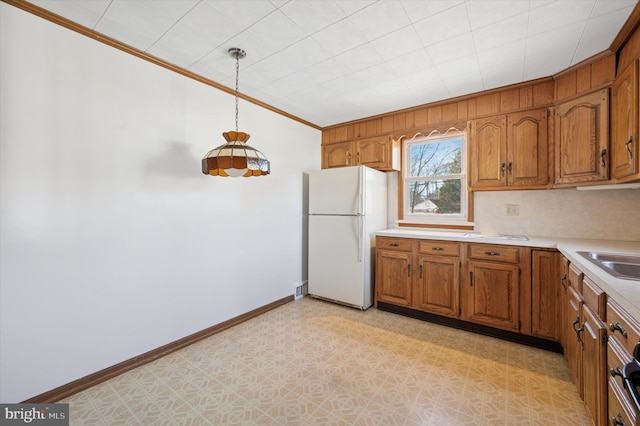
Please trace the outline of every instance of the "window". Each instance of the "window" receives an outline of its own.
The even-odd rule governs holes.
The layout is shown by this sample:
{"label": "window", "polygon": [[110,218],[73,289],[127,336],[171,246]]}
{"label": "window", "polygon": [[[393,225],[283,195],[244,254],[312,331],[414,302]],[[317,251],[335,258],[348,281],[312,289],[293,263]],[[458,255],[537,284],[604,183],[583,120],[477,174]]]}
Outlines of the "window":
{"label": "window", "polygon": [[454,134],[450,134],[419,138],[406,141],[404,146],[403,181],[404,219],[413,222],[447,222],[458,223],[467,221],[467,208],[466,159],[466,135],[460,131]]}

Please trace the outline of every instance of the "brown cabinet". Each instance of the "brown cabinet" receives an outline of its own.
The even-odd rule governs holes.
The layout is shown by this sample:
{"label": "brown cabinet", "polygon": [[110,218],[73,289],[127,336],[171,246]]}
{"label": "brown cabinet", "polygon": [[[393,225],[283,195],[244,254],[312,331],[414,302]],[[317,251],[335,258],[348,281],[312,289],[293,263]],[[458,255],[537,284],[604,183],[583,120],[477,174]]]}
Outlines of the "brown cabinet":
{"label": "brown cabinet", "polygon": [[416,309],[450,317],[459,317],[459,302],[460,298],[459,293],[460,259],[459,249],[460,244],[455,242],[435,241],[420,241],[418,245],[417,263],[418,267],[418,274],[416,278],[414,306]]}
{"label": "brown cabinet", "polygon": [[566,321],[564,325],[566,337],[565,356],[572,376],[592,420],[596,426],[605,425],[607,421],[607,333],[604,321],[606,314],[606,294],[574,265],[569,265],[567,295],[565,299]]}
{"label": "brown cabinet", "polygon": [[446,316],[458,317],[459,312],[459,243],[443,241],[426,241],[402,238],[377,237],[376,293],[376,302],[385,302]]}
{"label": "brown cabinet", "polygon": [[470,187],[475,190],[490,189],[504,189],[508,187],[525,188],[537,188],[546,187],[550,180],[549,173],[548,150],[548,109],[543,109],[528,111],[473,120],[469,122],[469,134],[470,156],[469,166],[470,176]]}
{"label": "brown cabinet", "polygon": [[608,179],[609,175],[609,154],[608,150],[609,120],[609,99],[608,88],[581,96],[572,100],[559,104],[556,109],[555,127],[556,131],[555,142],[555,184],[559,186],[574,186],[591,183],[599,183]]}
{"label": "brown cabinet", "polygon": [[376,256],[375,298],[376,306],[378,301],[386,302],[403,306],[410,306],[412,303],[412,283],[411,270],[413,262],[413,243],[411,239],[377,237],[376,244],[377,247]]}
{"label": "brown cabinet", "polygon": [[554,340],[560,340],[560,324],[562,324],[560,316],[561,308],[560,302],[561,298],[560,295],[565,293],[561,289],[560,277],[558,272],[560,264],[560,254],[555,251],[532,250],[531,297],[532,335],[543,338]]}
{"label": "brown cabinet", "polygon": [[390,135],[386,135],[351,141],[327,144],[322,146],[322,160],[323,168],[343,167],[347,166],[364,165],[376,169],[385,171],[400,170],[400,142],[395,140]]}
{"label": "brown cabinet", "polygon": [[631,361],[634,348],[640,340],[640,324],[634,319],[613,299],[609,298],[606,305],[606,321],[608,330],[607,357],[607,365],[608,385],[607,389],[608,393],[607,399],[608,403],[606,420],[611,424],[618,424],[637,425],[638,413],[621,379],[621,371],[625,364]]}
{"label": "brown cabinet", "polygon": [[625,182],[640,179],[639,157],[640,153],[639,149],[640,145],[638,134],[639,119],[638,90],[638,61],[635,61],[619,74],[614,82],[611,95],[612,106],[611,111],[611,178],[619,182]]}
{"label": "brown cabinet", "polygon": [[476,323],[513,331],[519,330],[520,326],[519,310],[520,254],[520,247],[483,244],[468,244],[468,285],[463,294],[463,299],[466,309],[463,309],[463,319]]}

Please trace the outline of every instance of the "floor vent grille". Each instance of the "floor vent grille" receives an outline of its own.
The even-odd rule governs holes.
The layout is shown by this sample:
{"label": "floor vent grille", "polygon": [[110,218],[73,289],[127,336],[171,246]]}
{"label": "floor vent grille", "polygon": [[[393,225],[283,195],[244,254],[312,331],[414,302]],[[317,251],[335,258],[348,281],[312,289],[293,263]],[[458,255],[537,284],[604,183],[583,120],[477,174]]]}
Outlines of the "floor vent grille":
{"label": "floor vent grille", "polygon": [[304,296],[308,294],[308,285],[306,281],[305,282],[297,284],[294,291],[294,296],[295,300],[297,300],[304,297]]}

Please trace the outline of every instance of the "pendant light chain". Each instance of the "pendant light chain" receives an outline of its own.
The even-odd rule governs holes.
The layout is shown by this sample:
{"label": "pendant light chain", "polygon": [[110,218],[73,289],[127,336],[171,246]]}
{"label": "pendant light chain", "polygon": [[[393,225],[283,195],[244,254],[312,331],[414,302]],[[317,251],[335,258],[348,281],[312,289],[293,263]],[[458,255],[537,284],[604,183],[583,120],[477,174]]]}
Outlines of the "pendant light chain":
{"label": "pendant light chain", "polygon": [[235,97],[235,129],[237,134],[238,132],[238,105],[239,83],[239,55],[235,54],[236,60],[236,71],[235,92],[236,90]]}

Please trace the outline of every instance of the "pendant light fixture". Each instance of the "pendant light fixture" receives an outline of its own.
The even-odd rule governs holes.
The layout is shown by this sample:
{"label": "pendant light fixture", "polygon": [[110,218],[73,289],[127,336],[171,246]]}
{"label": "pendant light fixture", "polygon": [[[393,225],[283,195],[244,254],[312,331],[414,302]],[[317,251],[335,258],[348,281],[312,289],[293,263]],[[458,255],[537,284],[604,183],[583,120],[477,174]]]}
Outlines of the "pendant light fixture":
{"label": "pendant light fixture", "polygon": [[208,152],[202,160],[202,172],[213,176],[232,177],[246,177],[266,175],[270,173],[270,163],[262,153],[256,149],[245,144],[251,135],[238,131],[238,115],[239,59],[246,57],[246,52],[239,48],[230,48],[228,52],[236,61],[235,100],[235,131],[226,132],[222,134],[227,142],[224,144]]}

